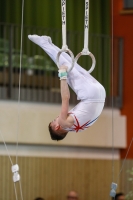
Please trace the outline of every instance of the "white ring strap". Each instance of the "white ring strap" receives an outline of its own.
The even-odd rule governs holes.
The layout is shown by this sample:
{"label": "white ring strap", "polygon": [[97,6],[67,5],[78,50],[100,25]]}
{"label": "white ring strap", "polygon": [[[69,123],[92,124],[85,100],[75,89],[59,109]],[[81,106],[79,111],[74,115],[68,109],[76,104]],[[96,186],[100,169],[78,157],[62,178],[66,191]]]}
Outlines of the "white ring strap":
{"label": "white ring strap", "polygon": [[67,49],[68,48],[66,42],[66,0],[61,0],[62,15],[62,40],[63,46],[62,44],[62,49]]}
{"label": "white ring strap", "polygon": [[89,51],[88,47],[89,41],[88,35],[89,31],[89,0],[85,0],[85,12],[84,16],[85,14],[84,19],[84,47],[83,52],[85,52]]}
{"label": "white ring strap", "polygon": [[90,73],[94,70],[96,64],[96,60],[94,56],[91,52],[90,53],[89,51],[85,53],[81,52],[78,54],[77,55],[75,58],[75,62],[77,62],[80,56],[85,55],[87,55],[91,57],[92,61],[92,65],[89,71],[88,69],[89,74]]}
{"label": "white ring strap", "polygon": [[84,47],[82,51],[83,52],[81,52],[78,54],[77,55],[75,58],[75,62],[77,62],[80,56],[85,55],[89,55],[91,57],[92,61],[92,65],[89,71],[87,72],[91,73],[94,69],[96,64],[96,60],[93,54],[89,51],[88,47],[89,39],[88,35],[89,29],[89,0],[85,0],[85,11],[84,26]]}
{"label": "white ring strap", "polygon": [[56,60],[58,68],[60,68],[59,59],[60,56],[62,52],[68,52],[70,55],[72,60],[70,69],[66,71],[70,72],[72,69],[73,69],[75,61],[74,56],[72,52],[72,51],[67,48],[68,49],[62,49],[62,50],[58,52]]}
{"label": "white ring strap", "polygon": [[62,52],[68,52],[70,54],[72,61],[70,69],[69,68],[68,72],[72,70],[74,66],[74,56],[71,50],[69,50],[67,45],[66,42],[66,0],[61,0],[62,15],[62,47],[61,51],[58,52],[56,60],[58,68],[60,68],[59,59],[60,56]]}

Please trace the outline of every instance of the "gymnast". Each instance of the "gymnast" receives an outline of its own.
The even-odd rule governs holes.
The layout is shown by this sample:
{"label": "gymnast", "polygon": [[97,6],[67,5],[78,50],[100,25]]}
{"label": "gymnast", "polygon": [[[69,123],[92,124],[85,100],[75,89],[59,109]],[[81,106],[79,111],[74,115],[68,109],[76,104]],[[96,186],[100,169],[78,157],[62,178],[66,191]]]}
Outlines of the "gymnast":
{"label": "gymnast", "polygon": [[[49,125],[49,131],[52,139],[57,141],[64,139],[68,132],[71,131],[76,132],[83,131],[96,122],[103,109],[105,100],[106,93],[104,87],[93,77],[83,68],[76,63],[75,63],[73,68],[69,73],[68,71],[71,66],[71,57],[67,53],[63,52],[60,56],[59,62],[60,66],[58,75],[60,80],[60,84],[61,96],[62,101],[61,110],[58,117],[52,121]],[[29,35],[28,34],[28,38],[33,42],[38,45],[50,56],[52,60],[56,63],[57,54],[61,50],[53,44],[51,38],[47,36]],[[77,100],[81,101],[73,108],[69,112],[69,102],[70,96],[69,85],[77,96]]]}

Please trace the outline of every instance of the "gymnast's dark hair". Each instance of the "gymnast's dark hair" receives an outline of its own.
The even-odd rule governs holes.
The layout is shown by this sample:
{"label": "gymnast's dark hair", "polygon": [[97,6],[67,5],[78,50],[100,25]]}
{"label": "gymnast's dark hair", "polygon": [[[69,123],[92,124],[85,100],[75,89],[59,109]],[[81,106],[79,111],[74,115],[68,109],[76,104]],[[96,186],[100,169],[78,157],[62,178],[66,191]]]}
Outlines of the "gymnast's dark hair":
{"label": "gymnast's dark hair", "polygon": [[51,122],[48,127],[49,129],[50,135],[52,140],[58,140],[56,141],[64,139],[67,134],[67,132],[62,135],[58,135],[52,128],[51,126],[50,126]]}
{"label": "gymnast's dark hair", "polygon": [[[115,196],[115,200],[117,200],[120,196],[124,196],[124,193],[120,192],[121,193],[117,193]],[[114,198],[111,199],[114,200]]]}

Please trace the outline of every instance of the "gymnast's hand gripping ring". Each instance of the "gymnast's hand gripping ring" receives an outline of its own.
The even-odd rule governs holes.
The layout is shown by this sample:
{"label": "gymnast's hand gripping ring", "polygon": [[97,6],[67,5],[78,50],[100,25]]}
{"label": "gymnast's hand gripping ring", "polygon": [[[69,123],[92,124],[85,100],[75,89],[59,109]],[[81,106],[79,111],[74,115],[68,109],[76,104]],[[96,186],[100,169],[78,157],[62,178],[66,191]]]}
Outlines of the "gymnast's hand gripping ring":
{"label": "gymnast's hand gripping ring", "polygon": [[65,48],[63,49],[62,50],[58,52],[56,60],[58,68],[60,68],[59,59],[60,56],[62,52],[68,52],[70,55],[72,60],[70,69],[66,71],[69,72],[73,69],[75,61],[74,56],[72,52],[72,51],[67,48]]}
{"label": "gymnast's hand gripping ring", "polygon": [[84,52],[84,50],[78,54],[77,55],[75,58],[75,62],[77,62],[80,56],[85,55],[87,55],[91,57],[92,61],[92,65],[90,69],[89,71],[88,69],[88,73],[91,73],[94,69],[96,64],[96,60],[94,56],[90,51]]}

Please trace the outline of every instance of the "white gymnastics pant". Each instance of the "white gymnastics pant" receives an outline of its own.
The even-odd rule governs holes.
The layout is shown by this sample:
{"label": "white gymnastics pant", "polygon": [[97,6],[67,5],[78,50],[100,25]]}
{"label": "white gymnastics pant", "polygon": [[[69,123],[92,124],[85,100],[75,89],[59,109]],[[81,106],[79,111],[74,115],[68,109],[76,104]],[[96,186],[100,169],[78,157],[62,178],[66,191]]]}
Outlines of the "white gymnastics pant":
{"label": "white gymnastics pant", "polygon": [[[104,102],[105,98],[105,91],[102,85],[93,77],[84,69],[79,65],[76,62],[72,70],[68,73],[68,77],[67,81],[69,85],[73,90],[76,93],[78,101],[79,100],[86,100],[92,102]],[[28,38],[30,39],[35,43],[41,47],[50,57],[55,63],[56,64],[57,53],[61,50],[51,42],[47,41],[49,37],[45,36],[35,36],[36,38],[33,40],[32,38]],[[67,66],[69,69],[71,66],[71,58],[67,53],[63,52],[60,56],[59,61],[60,66],[63,65]],[[33,37],[35,37],[34,36],[30,36]]]}

